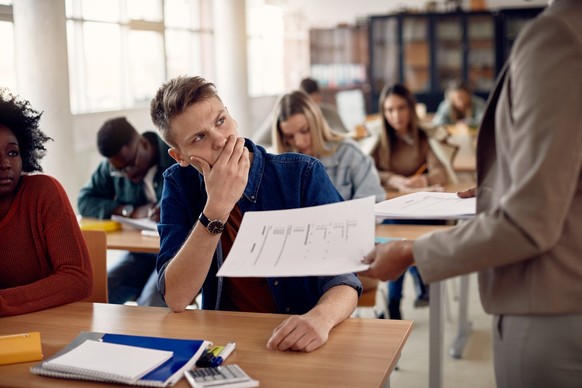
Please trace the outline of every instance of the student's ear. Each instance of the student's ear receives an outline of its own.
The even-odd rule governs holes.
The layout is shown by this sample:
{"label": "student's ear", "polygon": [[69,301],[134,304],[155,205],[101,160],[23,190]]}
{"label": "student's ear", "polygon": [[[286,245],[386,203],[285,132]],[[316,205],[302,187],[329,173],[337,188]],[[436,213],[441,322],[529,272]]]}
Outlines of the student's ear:
{"label": "student's ear", "polygon": [[180,164],[181,167],[187,167],[191,164],[184,157],[179,150],[173,147],[172,147],[168,149],[168,153],[176,162]]}

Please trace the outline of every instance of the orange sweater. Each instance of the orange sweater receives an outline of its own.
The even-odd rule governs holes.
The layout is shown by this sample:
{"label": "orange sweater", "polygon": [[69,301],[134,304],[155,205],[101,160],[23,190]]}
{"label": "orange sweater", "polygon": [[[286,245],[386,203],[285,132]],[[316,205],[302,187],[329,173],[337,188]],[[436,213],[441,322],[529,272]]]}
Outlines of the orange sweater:
{"label": "orange sweater", "polygon": [[16,315],[40,310],[84,299],[90,295],[92,287],[92,274],[90,258],[74,212],[63,188],[57,180],[46,175],[21,176],[17,194],[6,216],[0,222],[0,316]]}

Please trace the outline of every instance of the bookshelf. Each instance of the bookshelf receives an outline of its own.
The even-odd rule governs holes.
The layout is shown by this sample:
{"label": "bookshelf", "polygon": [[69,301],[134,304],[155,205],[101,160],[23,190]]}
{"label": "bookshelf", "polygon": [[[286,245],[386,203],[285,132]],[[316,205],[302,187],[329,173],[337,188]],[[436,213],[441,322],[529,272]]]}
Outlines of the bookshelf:
{"label": "bookshelf", "polygon": [[352,26],[348,25],[341,25],[334,28],[317,28],[309,30],[310,42],[310,63],[311,77],[318,81],[324,101],[335,105],[335,94],[341,90],[361,89],[365,91],[369,89],[367,76],[369,59],[368,38],[367,25]]}
{"label": "bookshelf", "polygon": [[463,12],[465,11],[418,13],[403,13],[372,16],[368,17],[369,44],[369,74],[370,89],[369,113],[378,112],[378,100],[380,92],[385,84],[403,83],[409,87],[419,102],[426,103],[428,112],[433,112],[444,97],[444,93],[450,81],[458,78],[469,80],[475,87],[476,94],[486,99],[493,86],[496,78],[508,56],[512,45],[519,32],[527,22],[539,14],[544,8],[518,8],[487,11]]}

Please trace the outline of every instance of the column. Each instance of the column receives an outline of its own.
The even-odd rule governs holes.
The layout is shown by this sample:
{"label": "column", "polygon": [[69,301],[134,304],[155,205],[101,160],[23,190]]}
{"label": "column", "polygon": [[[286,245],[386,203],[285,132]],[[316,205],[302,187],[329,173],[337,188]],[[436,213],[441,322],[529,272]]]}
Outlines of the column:
{"label": "column", "polygon": [[253,131],[250,127],[250,107],[248,91],[246,13],[246,1],[240,0],[215,0],[213,4],[215,47],[216,75],[214,80],[209,80],[216,84],[220,96],[233,118],[237,121],[240,136],[251,137]]}
{"label": "column", "polygon": [[75,184],[75,155],[69,97],[69,86],[66,25],[65,0],[19,0],[13,2],[14,26],[17,81],[20,97],[30,101],[33,108],[44,112],[40,121],[40,128],[55,141],[47,142],[47,154],[41,163],[44,172],[57,178],[64,187],[70,199],[76,198],[78,188]]}

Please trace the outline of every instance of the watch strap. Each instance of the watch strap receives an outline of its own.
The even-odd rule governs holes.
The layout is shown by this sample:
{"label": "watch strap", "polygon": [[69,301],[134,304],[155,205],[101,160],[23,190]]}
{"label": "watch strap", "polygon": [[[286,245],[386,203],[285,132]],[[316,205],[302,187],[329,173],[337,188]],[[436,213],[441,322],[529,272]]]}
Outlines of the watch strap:
{"label": "watch strap", "polygon": [[198,218],[200,222],[206,229],[210,234],[215,235],[222,233],[224,230],[225,225],[224,224],[221,220],[215,219],[217,220],[210,220],[205,214],[201,212]]}

